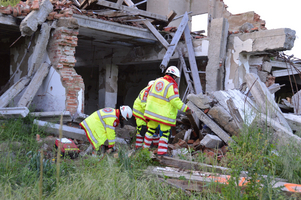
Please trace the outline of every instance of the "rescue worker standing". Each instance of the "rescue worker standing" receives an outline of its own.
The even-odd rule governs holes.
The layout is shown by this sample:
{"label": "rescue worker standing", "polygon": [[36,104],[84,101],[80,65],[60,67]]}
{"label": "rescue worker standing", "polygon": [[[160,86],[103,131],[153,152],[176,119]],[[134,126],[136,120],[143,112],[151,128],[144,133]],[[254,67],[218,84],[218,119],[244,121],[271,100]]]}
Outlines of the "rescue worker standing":
{"label": "rescue worker standing", "polygon": [[132,116],[132,109],[128,106],[123,105],[125,106],[120,106],[120,109],[114,109],[109,107],[98,110],[93,113],[88,117],[80,123],[80,125],[85,131],[87,137],[92,146],[95,151],[98,151],[100,146],[104,144],[107,139],[109,143],[109,148],[112,148],[115,144],[115,127],[120,123],[123,128],[123,120],[127,120],[131,118]]}
{"label": "rescue worker standing", "polygon": [[154,134],[158,125],[160,125],[160,129],[163,133],[159,141],[158,155],[167,155],[167,150],[169,137],[171,126],[176,126],[176,119],[178,110],[185,112],[190,108],[179,99],[178,86],[175,79],[180,77],[180,73],[177,67],[171,66],[167,68],[164,77],[157,79],[151,88],[148,96],[145,110],[144,115],[145,119],[149,120],[147,124],[148,129],[145,135],[144,140],[144,144],[143,148],[149,148],[153,139]]}
{"label": "rescue worker standing", "polygon": [[[137,125],[136,142],[135,148],[138,149],[142,147],[144,139],[145,134],[147,130],[147,125],[146,127],[147,122],[145,118],[144,119],[144,114],[146,103],[147,98],[150,90],[152,86],[155,81],[153,80],[151,81],[149,81],[148,85],[143,89],[140,92],[138,96],[134,102],[133,107],[133,114],[135,117],[136,123]],[[153,138],[153,144],[154,146],[158,146],[159,140],[159,136],[155,138]]]}

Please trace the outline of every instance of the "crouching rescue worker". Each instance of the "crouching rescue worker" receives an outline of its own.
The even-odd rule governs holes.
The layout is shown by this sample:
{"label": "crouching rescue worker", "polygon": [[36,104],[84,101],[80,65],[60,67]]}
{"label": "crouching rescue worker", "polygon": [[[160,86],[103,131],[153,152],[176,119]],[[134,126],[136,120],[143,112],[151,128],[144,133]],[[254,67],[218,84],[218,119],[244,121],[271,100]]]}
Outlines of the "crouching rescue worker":
{"label": "crouching rescue worker", "polygon": [[167,150],[169,137],[171,126],[176,126],[176,119],[178,110],[185,112],[190,108],[179,99],[178,86],[175,79],[180,77],[180,73],[177,67],[171,66],[166,69],[165,76],[156,80],[151,88],[148,96],[145,110],[144,115],[145,119],[148,120],[147,126],[148,128],[144,138],[144,144],[143,148],[149,148],[153,139],[154,134],[158,125],[160,125],[160,129],[163,133],[159,141],[158,151],[158,155],[167,155]]}
{"label": "crouching rescue worker", "polygon": [[85,131],[87,137],[90,143],[95,151],[98,151],[100,146],[104,144],[107,139],[109,144],[108,148],[109,147],[110,148],[114,147],[115,143],[115,127],[120,123],[122,128],[124,123],[123,119],[124,120],[129,120],[132,116],[132,110],[129,106],[123,105],[125,106],[120,106],[120,109],[114,109],[109,107],[98,110],[93,113],[88,117],[80,123],[80,125]]}
{"label": "crouching rescue worker", "polygon": [[[137,126],[136,141],[136,146],[135,144],[136,149],[138,149],[142,147],[144,139],[145,134],[147,130],[147,126],[146,125],[147,123],[145,117],[144,119],[144,114],[146,103],[147,98],[150,90],[152,86],[155,81],[153,80],[151,81],[149,81],[148,85],[143,89],[140,92],[138,96],[134,102],[133,107],[133,114],[135,117],[136,122]],[[158,136],[156,137],[154,137],[152,142],[154,146],[158,146],[159,140],[160,137]]]}

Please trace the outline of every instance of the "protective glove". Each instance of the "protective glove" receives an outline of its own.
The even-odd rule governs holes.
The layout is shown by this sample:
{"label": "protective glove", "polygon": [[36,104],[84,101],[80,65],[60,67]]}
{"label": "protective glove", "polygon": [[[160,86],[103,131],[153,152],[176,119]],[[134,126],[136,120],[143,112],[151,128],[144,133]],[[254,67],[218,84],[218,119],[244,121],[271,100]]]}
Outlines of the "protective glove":
{"label": "protective glove", "polygon": [[187,114],[185,115],[189,114],[192,114],[193,112],[188,106],[185,113]]}

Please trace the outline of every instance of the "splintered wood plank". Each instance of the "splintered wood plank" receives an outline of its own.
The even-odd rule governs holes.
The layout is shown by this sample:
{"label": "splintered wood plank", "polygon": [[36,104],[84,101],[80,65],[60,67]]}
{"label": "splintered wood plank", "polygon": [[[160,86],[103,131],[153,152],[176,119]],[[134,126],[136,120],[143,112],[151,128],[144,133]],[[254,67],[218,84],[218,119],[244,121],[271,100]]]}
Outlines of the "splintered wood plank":
{"label": "splintered wood plank", "polygon": [[1,94],[0,101],[0,108],[6,107],[12,99],[18,95],[26,86],[30,81],[32,79],[26,76],[20,79],[12,86],[2,95]]}
{"label": "splintered wood plank", "polygon": [[204,171],[221,173],[225,173],[230,170],[228,168],[217,166],[210,165],[202,163],[190,161],[179,159],[163,156],[158,156],[160,164],[172,167],[175,167],[187,170],[200,170]]}
{"label": "splintered wood plank", "polygon": [[146,20],[142,22],[147,26],[147,27],[153,34],[158,40],[165,48],[166,49],[168,49],[169,44],[165,39],[158,31],[149,21]]}
{"label": "splintered wood plank", "polygon": [[162,71],[163,72],[166,68],[170,59],[172,56],[183,33],[185,28],[188,23],[188,15],[186,11],[181,22],[167,50],[160,65],[160,67]]}
{"label": "splintered wood plank", "polygon": [[[150,21],[144,20],[143,22],[144,24],[152,33],[164,47],[166,49],[168,49],[168,46],[169,44],[165,39],[152,24]],[[134,7],[137,11],[138,9],[135,5],[131,0],[130,0],[124,0],[124,2],[130,7]]]}
{"label": "splintered wood plank", "polygon": [[[162,177],[183,178],[187,180],[205,182],[217,182],[221,184],[229,184],[229,180],[231,177],[230,175],[226,175],[214,173],[208,173],[200,171],[196,171],[192,172],[174,168],[166,167],[167,168],[159,167],[153,167],[149,166],[146,170],[147,173],[155,174]],[[272,180],[272,188],[280,188],[282,191],[296,193],[301,193],[301,185],[282,181]],[[248,184],[251,178],[249,177],[237,177],[237,182],[239,187],[245,186]],[[266,181],[270,181],[267,178]],[[180,188],[184,189],[184,186]]]}
{"label": "splintered wood plank", "polygon": [[210,118],[200,109],[191,102],[189,101],[187,104],[189,107],[199,119],[200,120],[205,124],[221,139],[227,144],[229,144],[230,141],[233,141],[229,135],[217,124]]}
{"label": "splintered wood plank", "polygon": [[180,61],[181,68],[183,68],[183,71],[187,85],[190,91],[188,92],[193,93],[195,94],[195,91],[192,85],[190,77],[187,71],[187,67],[184,59],[183,54],[179,48],[178,50],[178,54]]}
{"label": "splintered wood plank", "polygon": [[193,46],[192,39],[190,34],[190,30],[188,24],[187,24],[184,30],[185,41],[187,46],[188,55],[191,71],[191,73],[193,81],[196,94],[202,93],[202,88],[200,79],[198,69],[196,62],[195,54]]}
{"label": "splintered wood plank", "polygon": [[20,99],[18,103],[18,107],[28,107],[31,103],[35,95],[42,84],[42,83],[44,79],[47,75],[48,74],[50,65],[47,63],[43,63],[37,71],[32,79],[30,83],[27,87],[25,91]]}
{"label": "splintered wood plank", "polygon": [[292,75],[296,74],[300,74],[301,72],[301,67],[295,67],[297,68],[292,67],[288,67],[288,69],[278,70],[273,71],[272,73],[274,77],[280,77]]}
{"label": "splintered wood plank", "polygon": [[168,21],[167,16],[165,16],[153,13],[147,11],[141,10],[127,6],[119,5],[116,3],[111,2],[103,0],[98,0],[97,3],[98,5],[113,9],[118,10],[120,10],[128,12],[132,14],[132,15],[136,15],[152,19],[161,21],[166,22]]}

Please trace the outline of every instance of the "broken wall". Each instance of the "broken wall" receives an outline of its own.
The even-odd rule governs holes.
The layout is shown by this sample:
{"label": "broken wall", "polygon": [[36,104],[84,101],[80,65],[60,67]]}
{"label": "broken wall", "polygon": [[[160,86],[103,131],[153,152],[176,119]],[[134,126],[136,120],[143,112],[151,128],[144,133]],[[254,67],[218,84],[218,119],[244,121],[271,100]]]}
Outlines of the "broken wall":
{"label": "broken wall", "polygon": [[292,48],[294,43],[295,37],[295,31],[287,28],[277,29],[261,31],[258,31],[250,33],[245,33],[231,34],[228,39],[227,49],[227,53],[225,65],[225,89],[238,89],[245,82],[244,78],[246,73],[250,73],[250,67],[249,60],[251,55],[261,54],[269,54],[269,52],[278,51],[288,50]]}
{"label": "broken wall", "polygon": [[[23,37],[18,40],[10,49],[10,75],[11,79],[10,86],[11,86],[23,77],[27,76],[29,69],[28,71],[28,66],[32,66],[32,56],[34,48],[37,42],[40,31],[35,32],[37,33],[29,37]],[[21,97],[22,93],[20,93],[20,94],[16,96],[12,102],[11,101],[10,106],[16,106]]]}
{"label": "broken wall", "polygon": [[76,19],[71,17],[63,17],[58,20],[57,27],[52,33],[52,36],[49,42],[47,49],[53,67],[58,73],[60,75],[62,84],[65,89],[66,96],[65,103],[65,110],[69,111],[72,115],[76,113],[84,113],[84,83],[82,77],[78,75],[74,68],[76,62],[74,54],[75,54],[75,48],[77,45],[78,25]]}

